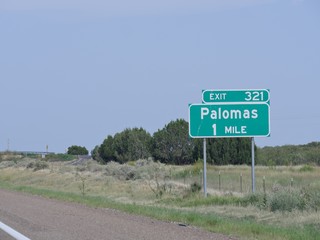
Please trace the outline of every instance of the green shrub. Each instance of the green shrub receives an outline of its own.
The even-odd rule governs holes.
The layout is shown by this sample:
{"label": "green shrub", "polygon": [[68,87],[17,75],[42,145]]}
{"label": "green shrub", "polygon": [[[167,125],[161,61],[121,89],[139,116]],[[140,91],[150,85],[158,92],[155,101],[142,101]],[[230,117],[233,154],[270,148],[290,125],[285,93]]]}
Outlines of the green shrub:
{"label": "green shrub", "polygon": [[16,164],[16,162],[14,161],[0,161],[0,169],[11,167],[15,166]]}
{"label": "green shrub", "polygon": [[315,189],[305,188],[298,190],[293,190],[289,188],[279,188],[275,187],[275,190],[271,193],[266,194],[262,193],[249,194],[243,197],[239,203],[243,206],[252,205],[257,207],[260,209],[265,209],[274,212],[278,211],[283,212],[292,212],[293,210],[297,210],[301,211],[308,210],[318,211],[320,208],[320,192]]}
{"label": "green shrub", "polygon": [[266,208],[267,204],[267,195],[263,193],[254,193],[252,194],[247,195],[242,199],[241,204],[243,206],[252,205],[257,207],[261,209],[262,209]]}
{"label": "green shrub", "polygon": [[22,156],[25,157],[32,158],[33,159],[37,159],[41,157],[42,156],[38,154],[28,153],[22,153]]}
{"label": "green shrub", "polygon": [[314,171],[314,167],[310,165],[306,165],[302,166],[299,170],[301,172],[310,172]]}
{"label": "green shrub", "polygon": [[303,188],[301,191],[301,193],[305,199],[306,203],[308,209],[312,210],[317,211],[320,209],[320,193],[317,189],[307,188]]}
{"label": "green shrub", "polygon": [[304,210],[306,207],[306,200],[303,196],[303,195],[296,191],[291,191],[285,190],[283,191],[278,191],[272,194],[269,201],[269,205],[270,209],[272,212],[279,211],[284,212],[286,211],[291,212],[294,210]]}
{"label": "green shrub", "polygon": [[200,159],[196,161],[192,166],[192,174],[198,174],[202,171],[203,167],[203,163],[204,164],[202,159]]}
{"label": "green shrub", "polygon": [[315,192],[311,194],[310,201],[308,203],[309,207],[314,210],[317,211],[320,209],[320,192]]}
{"label": "green shrub", "polygon": [[49,154],[47,155],[46,156],[46,160],[51,161],[49,162],[60,161],[70,161],[75,159],[77,158],[73,155],[65,154]]}
{"label": "green shrub", "polygon": [[27,166],[26,168],[29,168],[27,169],[32,168],[34,172],[35,171],[36,171],[49,168],[49,164],[46,162],[42,161],[39,161],[35,162],[30,162]]}
{"label": "green shrub", "polygon": [[196,182],[195,182],[191,184],[190,187],[192,193],[196,193],[200,192],[200,191],[202,187],[200,186],[202,185]]}
{"label": "green shrub", "polygon": [[110,162],[107,164],[106,171],[106,175],[108,176],[112,176],[120,180],[131,180],[140,179],[141,177],[136,167],[128,165],[129,164],[120,164],[116,162]]}

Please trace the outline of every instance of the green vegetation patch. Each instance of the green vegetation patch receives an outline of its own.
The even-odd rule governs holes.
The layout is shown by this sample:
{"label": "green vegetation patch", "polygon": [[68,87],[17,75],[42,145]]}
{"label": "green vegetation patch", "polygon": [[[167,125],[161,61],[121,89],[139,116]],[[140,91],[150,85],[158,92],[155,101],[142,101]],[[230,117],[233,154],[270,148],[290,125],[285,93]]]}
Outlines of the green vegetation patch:
{"label": "green vegetation patch", "polygon": [[163,221],[178,222],[200,227],[210,231],[222,233],[228,235],[244,237],[248,239],[317,239],[320,233],[319,227],[316,225],[308,225],[300,228],[292,227],[279,227],[255,222],[251,219],[243,219],[239,220],[212,214],[206,214],[195,212],[156,206],[151,206],[132,204],[127,204],[116,202],[105,197],[93,196],[85,196],[78,194],[36,188],[25,186],[13,186],[9,184],[0,183],[0,187],[25,192],[50,198],[84,204],[88,206],[95,207],[108,208],[117,209],[129,213],[142,215],[155,218]]}
{"label": "green vegetation patch", "polygon": [[[244,189],[250,188],[250,167],[244,166],[208,166],[208,197],[204,198],[201,189],[201,160],[193,166],[170,166],[151,160],[140,160],[126,164],[111,162],[101,165],[94,161],[90,160],[76,166],[64,161],[58,162],[25,158],[8,165],[9,161],[0,162],[0,187],[25,192],[50,198],[79,203],[94,207],[109,208],[116,209],[130,213],[152,217],[161,220],[193,225],[212,231],[247,239],[316,239],[320,234],[318,209],[320,209],[320,185],[315,182],[319,177],[319,167],[313,165],[314,171],[299,171],[305,166],[279,167],[272,168],[257,166],[256,170],[257,182],[257,194],[252,194]],[[39,171],[33,171],[38,163],[46,163],[50,166]],[[240,192],[240,175],[243,181],[243,192]],[[218,184],[221,177],[221,191]],[[262,188],[264,181],[266,186]]]}
{"label": "green vegetation patch", "polygon": [[49,154],[47,155],[46,155],[45,159],[49,161],[68,161],[75,160],[76,158],[76,156],[68,154]]}
{"label": "green vegetation patch", "polygon": [[310,172],[314,171],[314,167],[310,165],[304,165],[298,170],[301,172]]}

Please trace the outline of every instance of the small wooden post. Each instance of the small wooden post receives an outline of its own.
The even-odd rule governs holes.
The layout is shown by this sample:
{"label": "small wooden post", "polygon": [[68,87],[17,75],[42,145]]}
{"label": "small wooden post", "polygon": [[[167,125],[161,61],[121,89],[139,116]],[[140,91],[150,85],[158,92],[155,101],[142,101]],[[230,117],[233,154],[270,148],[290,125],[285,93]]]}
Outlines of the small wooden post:
{"label": "small wooden post", "polygon": [[240,173],[240,192],[242,193],[243,192],[242,183],[242,173]]}
{"label": "small wooden post", "polygon": [[219,191],[221,191],[221,172],[219,170]]}

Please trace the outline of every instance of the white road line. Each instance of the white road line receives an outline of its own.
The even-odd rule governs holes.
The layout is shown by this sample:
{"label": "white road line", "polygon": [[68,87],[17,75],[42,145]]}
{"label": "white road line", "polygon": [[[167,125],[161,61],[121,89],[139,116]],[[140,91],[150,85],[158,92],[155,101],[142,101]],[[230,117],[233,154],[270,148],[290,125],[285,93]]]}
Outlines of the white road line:
{"label": "white road line", "polygon": [[1,222],[0,223],[0,229],[1,229],[11,236],[15,238],[17,240],[32,240],[28,238],[18,232],[6,225]]}

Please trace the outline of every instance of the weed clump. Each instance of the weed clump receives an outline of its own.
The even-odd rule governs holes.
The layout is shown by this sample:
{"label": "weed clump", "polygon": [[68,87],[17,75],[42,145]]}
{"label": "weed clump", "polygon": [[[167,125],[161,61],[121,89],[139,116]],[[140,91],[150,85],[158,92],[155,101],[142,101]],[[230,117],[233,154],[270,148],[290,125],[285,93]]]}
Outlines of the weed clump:
{"label": "weed clump", "polygon": [[161,178],[167,178],[167,177],[164,171],[163,166],[162,164],[155,162],[150,159],[146,160],[139,160],[135,162],[131,162],[128,164],[122,164],[115,162],[108,162],[105,169],[105,173],[107,176],[111,176],[116,178],[120,180],[133,180],[144,179],[148,180],[156,178],[155,177],[155,173],[160,176],[161,174]]}
{"label": "weed clump", "polygon": [[278,211],[283,212],[291,212],[296,209],[299,210],[305,210],[306,206],[306,200],[303,196],[303,195],[296,191],[292,191],[284,190],[282,191],[278,191],[271,195],[269,202],[269,207],[272,212]]}
{"label": "weed clump", "polygon": [[107,164],[106,171],[106,175],[108,176],[112,176],[120,180],[132,180],[139,179],[140,177],[134,166],[133,166],[126,164],[121,164],[114,162],[110,162]]}
{"label": "weed clump", "polygon": [[251,205],[258,207],[259,209],[263,209],[267,208],[267,195],[263,193],[253,193],[255,194],[250,194],[244,197],[240,203],[242,206],[246,206]]}
{"label": "weed clump", "polygon": [[276,186],[273,192],[267,194],[263,193],[250,194],[246,196],[242,200],[242,206],[252,205],[258,207],[259,209],[263,209],[268,210],[272,212],[292,212],[296,210],[299,211],[306,211],[311,210],[317,212],[320,208],[320,193],[317,191],[311,189],[305,188],[298,190],[294,190],[290,188],[279,188]]}
{"label": "weed clump", "polygon": [[13,161],[1,161],[0,164],[0,169],[11,167],[15,166],[17,164]]}
{"label": "weed clump", "polygon": [[301,172],[310,172],[314,171],[314,167],[310,165],[306,165],[302,166],[299,170]]}
{"label": "weed clump", "polygon": [[197,182],[195,182],[190,185],[190,189],[192,193],[196,193],[200,192],[201,188],[202,188],[200,184]]}
{"label": "weed clump", "polygon": [[45,169],[49,168],[49,164],[46,162],[42,161],[39,161],[35,162],[31,162],[25,167],[28,169],[33,169],[33,171],[36,171]]}
{"label": "weed clump", "polygon": [[183,196],[184,199],[192,199],[194,197],[199,197],[199,194],[202,188],[202,186],[197,182],[193,182],[193,184],[192,182],[188,188],[185,188]]}
{"label": "weed clump", "polygon": [[302,194],[305,199],[306,203],[306,209],[310,209],[316,211],[317,213],[320,208],[320,192],[315,189],[307,188],[303,188],[301,191]]}
{"label": "weed clump", "polygon": [[46,156],[46,160],[51,162],[60,161],[70,161],[76,159],[76,156],[67,154],[63,154],[59,153],[60,154],[47,154]]}

